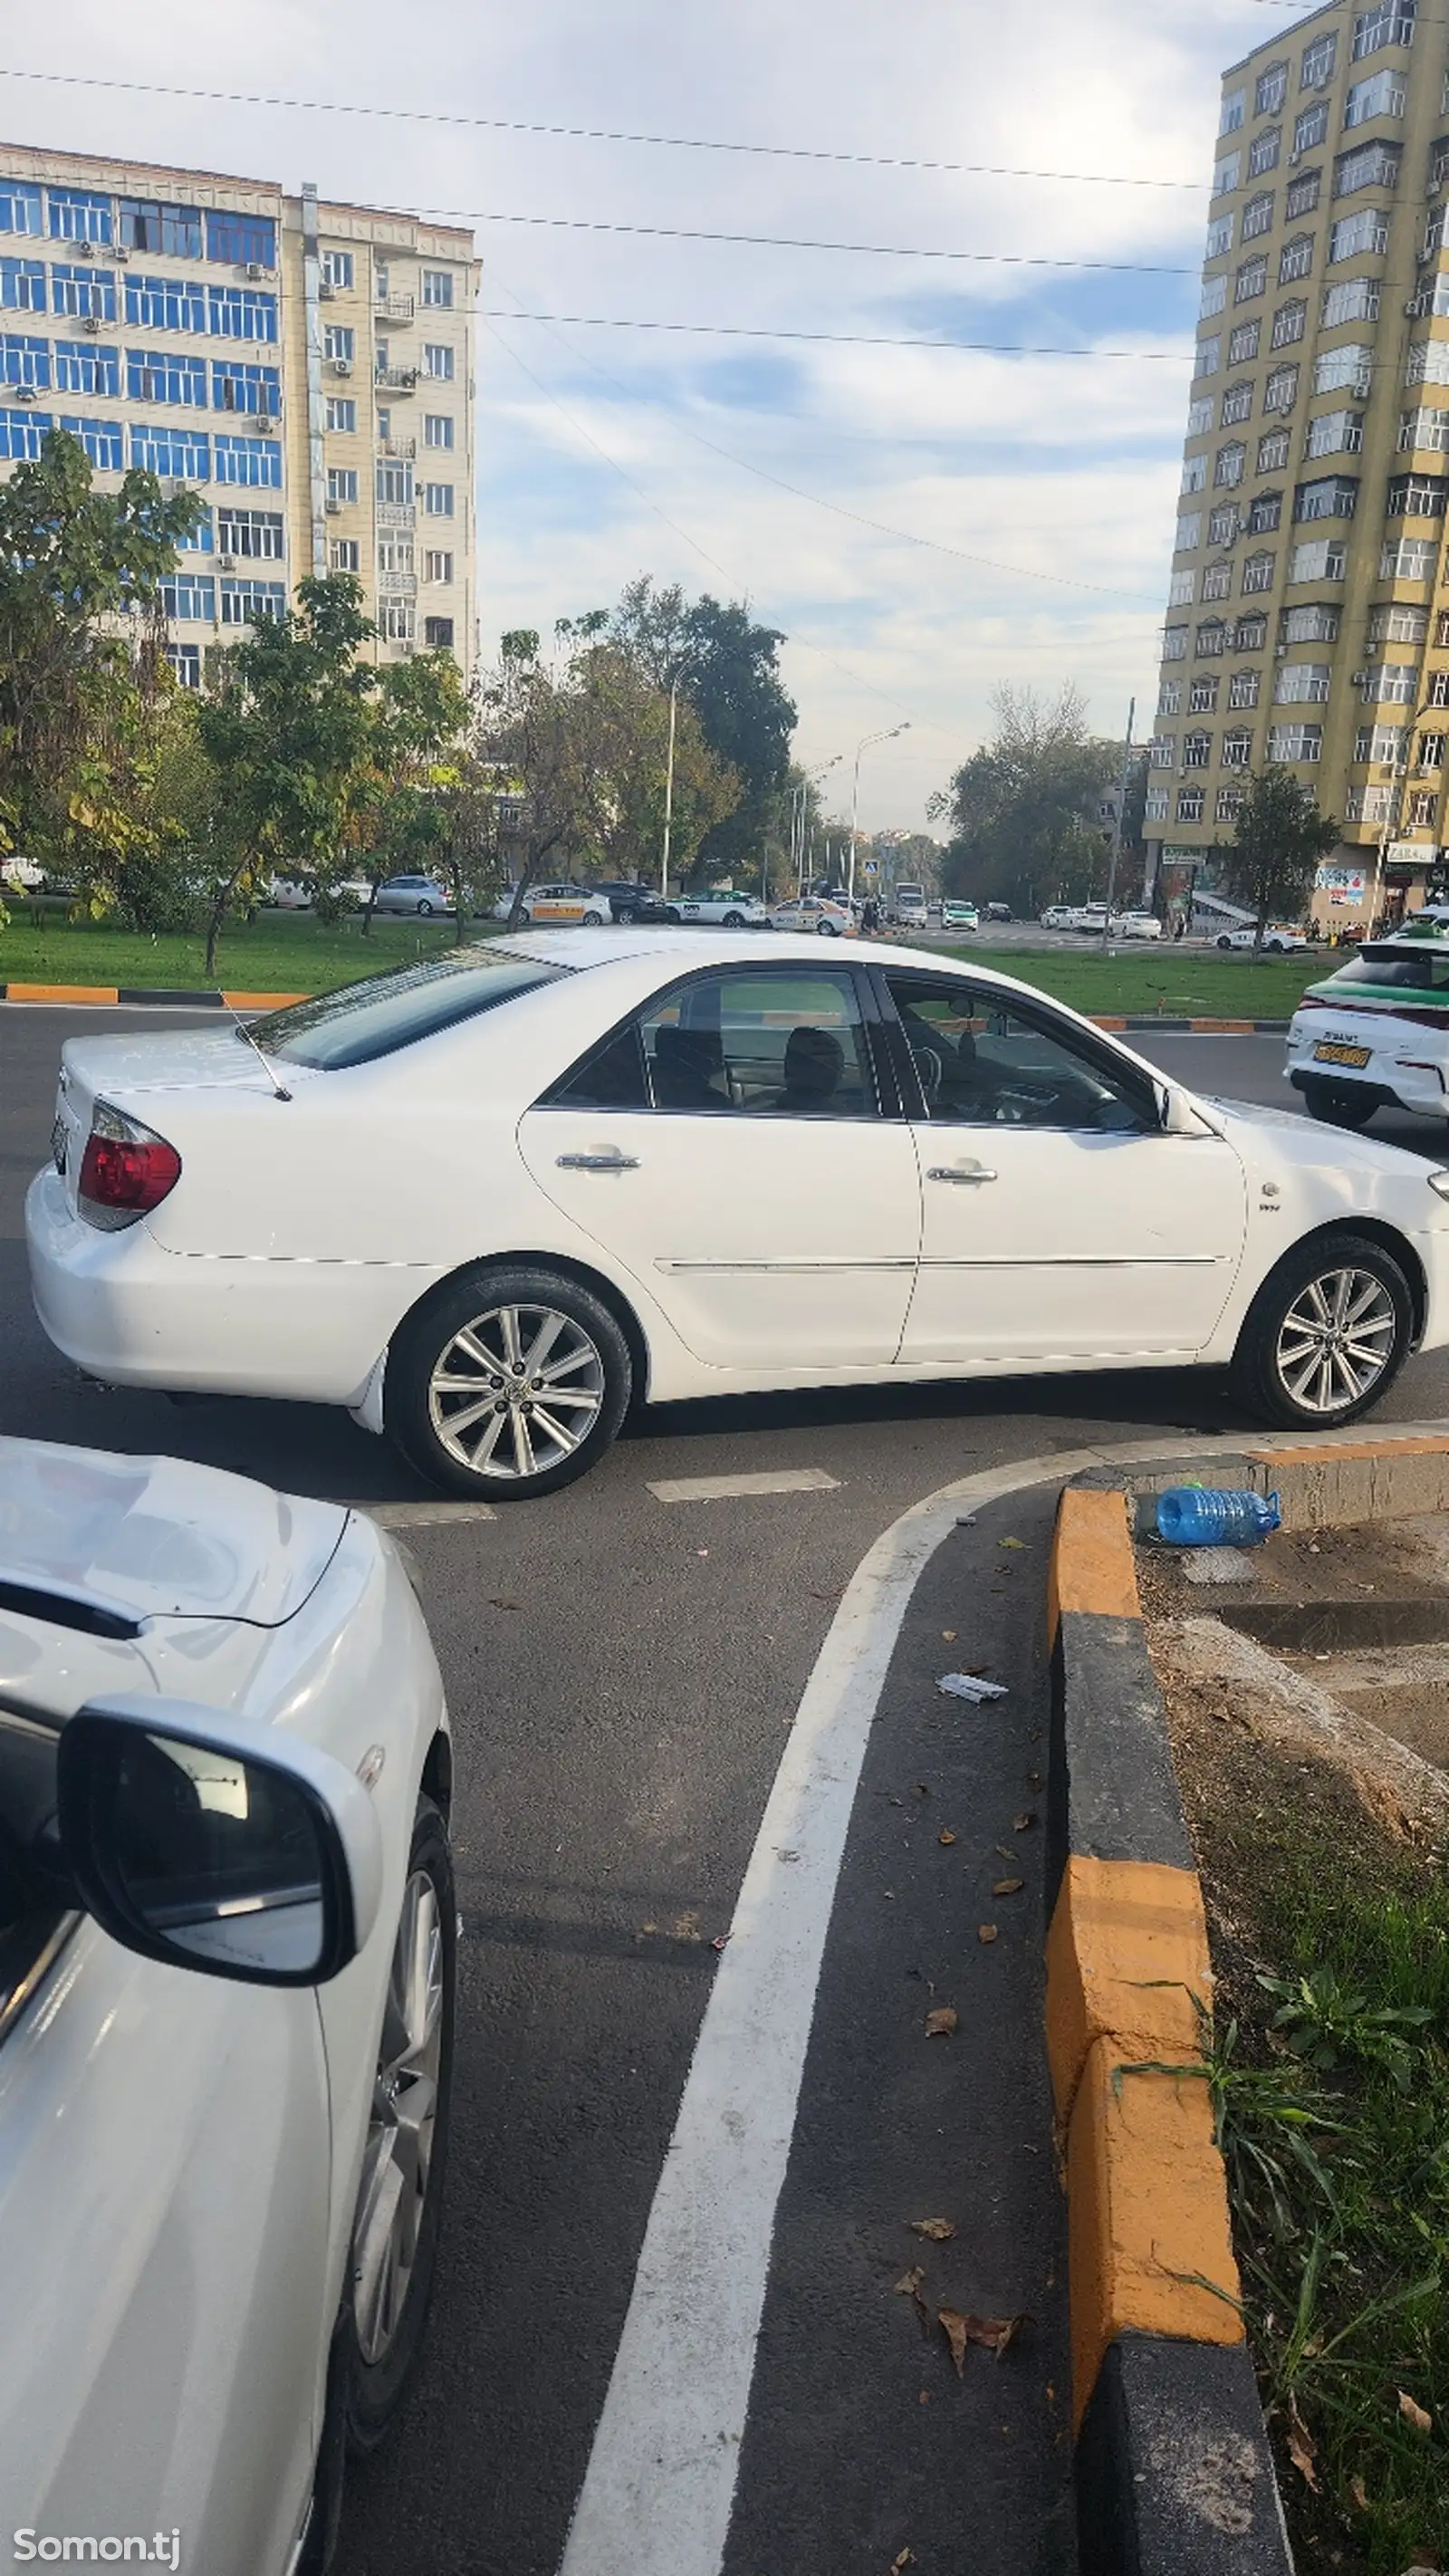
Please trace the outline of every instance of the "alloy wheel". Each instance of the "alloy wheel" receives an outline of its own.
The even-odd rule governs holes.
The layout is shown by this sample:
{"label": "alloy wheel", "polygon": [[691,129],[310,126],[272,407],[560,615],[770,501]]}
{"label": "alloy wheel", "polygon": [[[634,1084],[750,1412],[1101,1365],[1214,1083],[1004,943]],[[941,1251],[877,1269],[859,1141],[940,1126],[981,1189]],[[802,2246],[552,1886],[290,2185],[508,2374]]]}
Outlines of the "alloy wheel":
{"label": "alloy wheel", "polygon": [[473,1474],[508,1482],[543,1474],[574,1454],[596,1426],[606,1397],[604,1358],[586,1329],[570,1316],[543,1305],[503,1305],[479,1315],[449,1339],[428,1381],[428,1403],[433,1429],[446,1454]]}
{"label": "alloy wheel", "polygon": [[397,2334],[413,2273],[430,2179],[443,2035],[444,1969],[442,1930],[436,1890],[429,1872],[418,1869],[407,1881],[392,1961],[376,2071],[352,2253],[353,2306],[357,2339],[363,2360],[370,2368],[384,2359]]}
{"label": "alloy wheel", "polygon": [[1371,1271],[1347,1265],[1320,1273],[1298,1292],[1279,1326],[1275,1355],[1278,1380],[1294,1403],[1307,1412],[1329,1417],[1361,1404],[1391,1364],[1399,1326],[1395,1303],[1387,1285]]}

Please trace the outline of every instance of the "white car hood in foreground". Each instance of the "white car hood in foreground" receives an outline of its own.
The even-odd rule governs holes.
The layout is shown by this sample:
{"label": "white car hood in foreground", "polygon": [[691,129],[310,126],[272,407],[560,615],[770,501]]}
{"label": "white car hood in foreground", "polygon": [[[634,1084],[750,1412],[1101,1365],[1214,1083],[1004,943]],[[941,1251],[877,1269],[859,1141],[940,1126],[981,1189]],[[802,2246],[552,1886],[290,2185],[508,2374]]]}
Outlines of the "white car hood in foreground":
{"label": "white car hood in foreground", "polygon": [[245,1478],[171,1458],[136,1458],[17,1439],[0,1438],[0,1583],[46,1590],[139,1620],[159,1616],[232,1620],[271,1629],[290,1619],[314,1591],[343,1538],[349,1515],[339,1506],[283,1495]]}
{"label": "white car hood in foreground", "polygon": [[[1297,1165],[1369,1174],[1393,1180],[1426,1182],[1427,1173],[1440,1166],[1394,1145],[1319,1124],[1288,1108],[1203,1095],[1197,1095],[1208,1114],[1220,1122],[1229,1135],[1241,1127],[1271,1128],[1274,1153]],[[1234,1137],[1245,1155],[1253,1152],[1252,1137]],[[1436,1204],[1426,1190],[1427,1204]]]}

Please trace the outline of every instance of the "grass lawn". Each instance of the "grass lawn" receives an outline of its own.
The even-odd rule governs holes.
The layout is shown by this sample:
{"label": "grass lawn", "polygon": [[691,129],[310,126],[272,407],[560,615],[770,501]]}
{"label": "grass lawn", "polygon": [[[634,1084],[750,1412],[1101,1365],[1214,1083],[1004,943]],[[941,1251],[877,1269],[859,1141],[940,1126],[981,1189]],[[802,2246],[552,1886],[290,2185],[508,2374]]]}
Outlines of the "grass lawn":
{"label": "grass lawn", "polygon": [[[14,905],[9,925],[0,929],[0,982],[207,989],[213,981],[232,991],[300,993],[324,989],[447,950],[455,941],[451,922],[378,919],[364,938],[359,919],[328,927],[305,914],[264,913],[252,924],[227,925],[219,945],[215,979],[204,973],[205,943],[201,936],[140,934],[103,925],[69,922],[58,909],[37,927]],[[469,938],[479,936],[484,925],[470,925]]]}
{"label": "grass lawn", "polygon": [[1161,1013],[1169,1017],[1287,1018],[1306,987],[1331,975],[1348,957],[1327,951],[1254,960],[1249,954],[1166,949],[1115,955],[963,946],[946,952],[962,961],[990,966],[1044,991],[1089,1015]]}

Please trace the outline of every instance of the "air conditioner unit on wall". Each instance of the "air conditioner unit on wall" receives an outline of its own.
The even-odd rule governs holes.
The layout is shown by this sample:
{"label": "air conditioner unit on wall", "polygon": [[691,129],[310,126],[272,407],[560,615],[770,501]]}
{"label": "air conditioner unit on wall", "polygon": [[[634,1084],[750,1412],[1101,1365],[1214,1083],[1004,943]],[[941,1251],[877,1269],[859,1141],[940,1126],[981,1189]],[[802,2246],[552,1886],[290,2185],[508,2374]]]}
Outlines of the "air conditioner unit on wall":
{"label": "air conditioner unit on wall", "polygon": [[277,425],[270,414],[263,412],[254,416],[256,430],[260,433],[269,432]]}
{"label": "air conditioner unit on wall", "polygon": [[218,562],[220,570],[227,573],[234,572],[236,568],[236,558],[229,554],[223,554],[218,557]]}
{"label": "air conditioner unit on wall", "polygon": [[117,242],[110,246],[114,260],[122,265],[128,262],[131,254],[130,246]]}
{"label": "air conditioner unit on wall", "polygon": [[9,388],[12,397],[16,402],[29,403],[36,401],[36,389],[32,386],[25,384],[19,384]]}
{"label": "air conditioner unit on wall", "polygon": [[344,359],[335,359],[331,362],[334,373],[340,377],[350,377],[353,371],[352,362]]}
{"label": "air conditioner unit on wall", "polygon": [[333,497],[329,497],[326,502],[326,509],[329,514],[337,515],[341,513],[343,505],[340,499]]}
{"label": "air conditioner unit on wall", "polygon": [[324,278],[319,280],[318,294],[322,300],[332,300],[335,294],[334,285],[328,280]]}
{"label": "air conditioner unit on wall", "polygon": [[245,263],[244,272],[248,280],[259,281],[270,273],[263,263],[253,261]]}
{"label": "air conditioner unit on wall", "polygon": [[99,317],[92,315],[82,316],[82,327],[87,333],[94,335],[100,332],[102,325]]}

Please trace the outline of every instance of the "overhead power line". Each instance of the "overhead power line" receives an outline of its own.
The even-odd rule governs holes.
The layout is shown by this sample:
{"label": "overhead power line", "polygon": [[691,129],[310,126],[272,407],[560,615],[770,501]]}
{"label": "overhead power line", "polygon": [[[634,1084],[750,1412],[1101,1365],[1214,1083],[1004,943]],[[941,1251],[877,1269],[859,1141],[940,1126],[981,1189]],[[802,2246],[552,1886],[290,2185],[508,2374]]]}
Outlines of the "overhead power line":
{"label": "overhead power line", "polygon": [[1079,184],[1206,192],[1209,182],[955,162],[918,156],[875,154],[827,148],[672,135],[348,102],[114,79],[99,76],[0,67],[0,78],[104,91],[182,98],[193,101],[354,116],[472,130],[498,132],[816,163],[844,164],[960,175],[1024,178]]}
{"label": "overhead power line", "polygon": [[974,340],[826,332],[643,319],[516,311],[505,308],[479,307],[480,318],[557,325],[833,345],[852,345],[997,354],[1195,364],[1194,351],[1108,349],[1054,345],[997,344]]}
{"label": "overhead power line", "polygon": [[1198,267],[1028,255],[792,237],[760,236],[724,231],[432,206],[412,208],[416,214],[482,224],[760,247],[775,247],[876,257],[917,258],[948,262],[1014,265],[1059,270],[1178,276],[1198,275]]}

